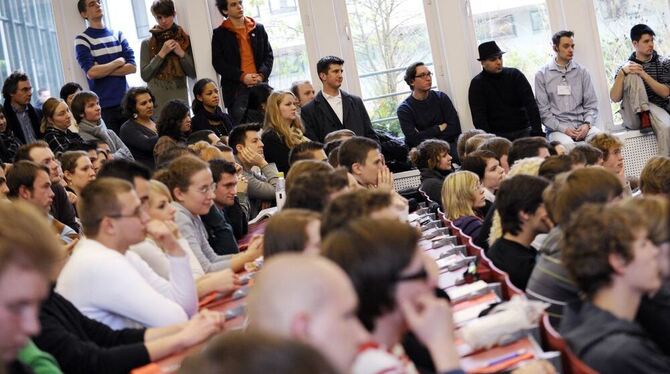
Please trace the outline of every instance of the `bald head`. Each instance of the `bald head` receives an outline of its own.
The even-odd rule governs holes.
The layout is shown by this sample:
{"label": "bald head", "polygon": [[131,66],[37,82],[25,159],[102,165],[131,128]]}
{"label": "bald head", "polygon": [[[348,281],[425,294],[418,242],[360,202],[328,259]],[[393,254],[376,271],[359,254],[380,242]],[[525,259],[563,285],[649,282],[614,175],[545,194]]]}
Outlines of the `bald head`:
{"label": "bald head", "polygon": [[336,265],[325,258],[286,253],[278,255],[270,259],[258,275],[248,301],[248,312],[250,328],[299,339],[312,345],[320,351],[336,366],[344,372],[349,371],[359,345],[367,341],[369,337],[356,317],[357,297],[352,285],[346,274]]}

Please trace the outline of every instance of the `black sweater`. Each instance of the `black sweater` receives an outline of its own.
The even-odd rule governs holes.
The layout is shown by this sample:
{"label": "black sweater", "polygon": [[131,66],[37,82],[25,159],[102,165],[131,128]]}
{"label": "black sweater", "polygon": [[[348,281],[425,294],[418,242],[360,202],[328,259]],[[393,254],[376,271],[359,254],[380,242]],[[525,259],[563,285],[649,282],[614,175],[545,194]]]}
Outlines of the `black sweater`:
{"label": "black sweater", "polygon": [[283,172],[285,176],[289,169],[289,154],[291,149],[284,142],[281,136],[273,130],[263,131],[261,139],[264,145],[264,149],[263,150],[266,161],[270,163],[275,163],[279,172]]}
{"label": "black sweater", "polygon": [[518,131],[531,127],[531,135],[543,135],[540,114],[530,85],[526,78],[519,70],[512,68],[504,68],[500,74],[493,74],[483,71],[473,78],[469,90],[469,103],[474,126],[487,132],[497,134]]}
{"label": "black sweater", "polygon": [[39,316],[41,325],[41,331],[39,335],[33,338],[34,343],[42,350],[54,356],[65,373],[127,373],[134,368],[147,364],[151,361],[144,343],[144,329],[127,329],[115,331],[107,326],[85,316],[71,303],[52,289],[51,293],[42,305]]}
{"label": "black sweater", "polygon": [[[461,132],[460,121],[457,112],[448,96],[441,92],[431,90],[425,100],[417,100],[411,95],[404,100],[397,109],[397,114],[403,134],[405,135],[405,142],[408,148],[416,147],[423,141],[427,139],[441,139],[451,143],[456,141]],[[444,131],[440,131],[439,125],[443,123],[447,123],[447,127]]]}

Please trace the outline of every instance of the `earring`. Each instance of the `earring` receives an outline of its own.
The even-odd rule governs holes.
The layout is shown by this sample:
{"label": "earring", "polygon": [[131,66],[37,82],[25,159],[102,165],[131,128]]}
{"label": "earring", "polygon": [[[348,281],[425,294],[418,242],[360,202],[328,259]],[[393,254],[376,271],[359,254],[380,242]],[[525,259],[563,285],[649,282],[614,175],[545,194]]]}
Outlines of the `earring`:
{"label": "earring", "polygon": [[137,119],[138,118],[138,114],[136,113],[133,114],[133,119]]}

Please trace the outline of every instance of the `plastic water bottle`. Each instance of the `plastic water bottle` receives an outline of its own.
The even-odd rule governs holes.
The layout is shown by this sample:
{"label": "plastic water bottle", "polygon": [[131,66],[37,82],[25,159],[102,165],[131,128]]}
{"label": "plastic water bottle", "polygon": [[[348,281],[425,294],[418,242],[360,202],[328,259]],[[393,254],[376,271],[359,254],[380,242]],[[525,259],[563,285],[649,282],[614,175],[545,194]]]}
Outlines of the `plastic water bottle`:
{"label": "plastic water bottle", "polygon": [[276,201],[277,209],[279,212],[282,208],[284,204],[286,199],[285,182],[284,174],[283,172],[279,172],[278,174],[278,178],[276,186]]}

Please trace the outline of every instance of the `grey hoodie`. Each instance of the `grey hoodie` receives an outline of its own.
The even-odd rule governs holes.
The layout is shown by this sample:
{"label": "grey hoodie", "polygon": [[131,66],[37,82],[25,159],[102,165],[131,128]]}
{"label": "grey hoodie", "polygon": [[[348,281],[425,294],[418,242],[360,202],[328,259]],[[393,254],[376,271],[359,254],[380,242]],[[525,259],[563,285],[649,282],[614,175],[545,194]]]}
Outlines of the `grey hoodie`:
{"label": "grey hoodie", "polygon": [[637,322],[621,319],[589,302],[578,301],[570,304],[564,308],[563,320],[559,331],[573,352],[590,367],[602,373],[612,374],[653,373],[670,373],[670,359],[662,353],[656,344],[651,341],[646,333]]}

